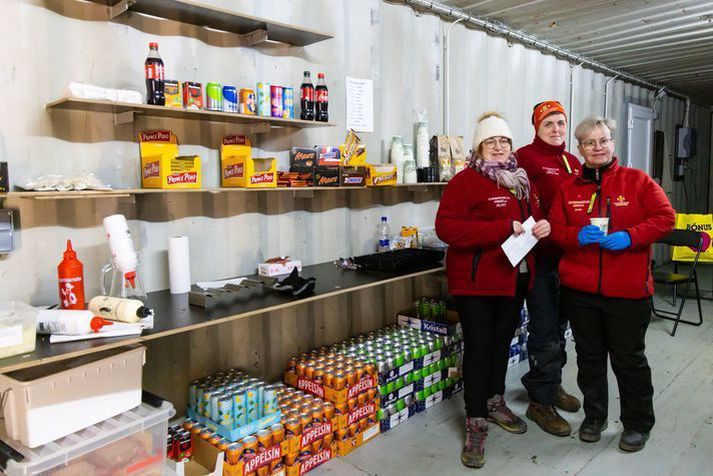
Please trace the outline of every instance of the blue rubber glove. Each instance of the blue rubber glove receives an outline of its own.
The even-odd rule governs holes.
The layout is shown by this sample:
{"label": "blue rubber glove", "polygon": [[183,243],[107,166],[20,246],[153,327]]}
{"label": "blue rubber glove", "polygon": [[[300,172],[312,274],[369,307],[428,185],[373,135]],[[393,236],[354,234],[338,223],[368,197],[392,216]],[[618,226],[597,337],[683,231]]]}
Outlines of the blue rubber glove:
{"label": "blue rubber glove", "polygon": [[596,226],[592,225],[588,225],[581,228],[578,234],[578,242],[580,246],[584,246],[592,244],[599,243],[605,236],[603,232]]}
{"label": "blue rubber glove", "polygon": [[627,249],[631,246],[631,239],[627,231],[618,231],[604,237],[600,242],[600,246],[602,249],[613,250],[615,251]]}

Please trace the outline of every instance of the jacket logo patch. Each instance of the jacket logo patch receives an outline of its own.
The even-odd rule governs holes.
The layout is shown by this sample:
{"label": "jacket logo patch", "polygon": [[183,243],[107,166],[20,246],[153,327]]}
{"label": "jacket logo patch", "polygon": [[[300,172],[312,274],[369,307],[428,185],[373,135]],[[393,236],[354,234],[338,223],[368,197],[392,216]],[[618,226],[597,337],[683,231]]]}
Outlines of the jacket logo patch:
{"label": "jacket logo patch", "polygon": [[589,203],[589,200],[570,200],[566,203],[572,207],[573,211],[578,212],[585,210]]}
{"label": "jacket logo patch", "polygon": [[614,200],[613,205],[617,207],[624,207],[629,205],[629,201],[627,201],[623,195],[618,195],[616,199]]}
{"label": "jacket logo patch", "polygon": [[560,171],[558,168],[552,167],[543,167],[543,171],[548,175],[553,175],[558,176],[560,175]]}
{"label": "jacket logo patch", "polygon": [[490,197],[489,196],[488,201],[493,202],[493,203],[496,208],[506,207],[508,202],[511,198],[504,196],[499,196],[497,197]]}

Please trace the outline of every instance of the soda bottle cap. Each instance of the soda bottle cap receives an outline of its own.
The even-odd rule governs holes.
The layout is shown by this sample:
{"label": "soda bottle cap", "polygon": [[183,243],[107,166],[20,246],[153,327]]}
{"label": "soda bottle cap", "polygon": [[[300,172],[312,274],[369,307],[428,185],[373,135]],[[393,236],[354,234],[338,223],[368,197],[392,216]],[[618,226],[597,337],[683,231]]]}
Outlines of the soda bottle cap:
{"label": "soda bottle cap", "polygon": [[382,216],[381,219],[382,222],[386,222],[387,221],[387,217],[386,216]]}
{"label": "soda bottle cap", "polygon": [[66,250],[63,255],[64,260],[75,260],[76,258],[76,253],[73,249],[72,247],[71,240],[67,239],[67,246]]}
{"label": "soda bottle cap", "polygon": [[109,325],[113,325],[113,322],[96,316],[91,319],[90,323],[90,327],[92,331],[92,332],[96,333],[97,332],[104,326]]}
{"label": "soda bottle cap", "polygon": [[158,43],[156,42],[150,42],[149,45],[150,48],[154,49],[158,49]]}
{"label": "soda bottle cap", "polygon": [[309,71],[304,71],[304,75],[306,76],[310,76],[311,74],[311,72]]}
{"label": "soda bottle cap", "polygon": [[324,79],[325,76],[324,73],[318,73],[318,79]]}

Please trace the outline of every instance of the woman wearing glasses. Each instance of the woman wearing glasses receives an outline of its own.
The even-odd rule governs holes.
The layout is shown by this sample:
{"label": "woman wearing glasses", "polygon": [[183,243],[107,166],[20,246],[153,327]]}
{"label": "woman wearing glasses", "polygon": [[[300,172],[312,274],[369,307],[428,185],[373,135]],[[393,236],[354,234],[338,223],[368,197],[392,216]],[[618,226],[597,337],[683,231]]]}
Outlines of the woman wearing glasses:
{"label": "woman wearing glasses", "polygon": [[540,219],[539,207],[524,169],[518,167],[516,158],[512,153],[512,134],[506,121],[496,113],[486,113],[477,122],[469,165],[450,181],[443,194],[436,219],[436,230],[439,237],[449,245],[446,266],[449,291],[456,301],[464,336],[465,351],[463,367],[466,414],[466,439],[461,455],[462,464],[471,467],[481,467],[485,464],[484,447],[490,421],[513,433],[524,433],[527,429],[526,423],[509,409],[503,398],[510,343],[518,324],[525,293],[532,284],[534,273],[534,260],[530,254],[514,267],[501,249],[501,244],[512,234],[524,233],[523,223],[531,216],[538,220],[531,231],[539,239],[547,237],[550,232],[549,222]]}
{"label": "woman wearing glasses", "polygon": [[611,119],[592,116],[582,121],[575,130],[579,151],[585,160],[581,174],[562,185],[551,207],[552,240],[565,251],[559,263],[563,311],[569,317],[575,339],[578,369],[578,384],[583,395],[585,418],[579,430],[579,438],[586,442],[597,442],[608,425],[607,357],[609,357],[619,388],[621,412],[620,418],[624,429],[619,441],[620,450],[631,452],[643,449],[654,424],[653,391],[650,369],[645,354],[645,335],[650,317],[649,298],[653,293],[653,283],[650,270],[650,245],[667,234],[674,228],[675,213],[661,187],[642,171],[620,166],[613,154],[615,125]]}

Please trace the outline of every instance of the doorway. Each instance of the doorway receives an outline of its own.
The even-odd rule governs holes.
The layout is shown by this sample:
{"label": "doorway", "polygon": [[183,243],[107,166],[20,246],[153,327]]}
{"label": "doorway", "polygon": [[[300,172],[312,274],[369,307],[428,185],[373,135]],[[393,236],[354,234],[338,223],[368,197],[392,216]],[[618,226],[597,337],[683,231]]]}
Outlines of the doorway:
{"label": "doorway", "polygon": [[650,176],[653,172],[653,120],[654,114],[653,109],[630,103],[627,106],[627,149],[626,166],[639,169],[645,172]]}

